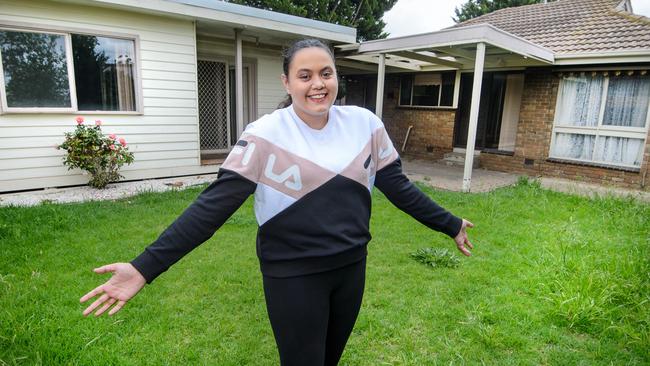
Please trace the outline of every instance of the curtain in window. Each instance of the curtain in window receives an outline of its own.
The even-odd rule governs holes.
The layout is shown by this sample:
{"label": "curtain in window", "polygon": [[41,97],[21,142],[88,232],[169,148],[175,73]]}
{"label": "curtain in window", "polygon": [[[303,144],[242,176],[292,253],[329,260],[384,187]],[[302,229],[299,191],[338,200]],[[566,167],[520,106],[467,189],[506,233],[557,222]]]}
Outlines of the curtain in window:
{"label": "curtain in window", "polygon": [[583,126],[597,126],[601,103],[604,79],[600,74],[593,77],[587,76],[576,77],[576,76],[565,77],[560,84],[560,92],[561,98],[559,101],[557,111],[557,119],[558,125]]}
{"label": "curtain in window", "polygon": [[587,160],[591,161],[595,142],[595,136],[591,135],[558,133],[556,135],[553,152],[552,156],[563,158],[567,158]]}
{"label": "curtain in window", "polygon": [[83,111],[87,110],[116,111],[135,111],[136,105],[135,100],[134,59],[134,42],[130,40],[96,36],[71,34],[74,60],[75,79],[77,88],[77,94],[78,110]]}
{"label": "curtain in window", "polygon": [[119,55],[116,61],[116,67],[118,94],[118,100],[119,110],[124,111],[128,111],[135,110],[134,78],[132,56],[127,53],[121,53],[115,52]]}
{"label": "curtain in window", "polygon": [[650,101],[650,78],[646,77],[630,76],[611,77],[609,84],[603,121],[603,125],[634,127],[645,127],[646,120]]}
{"label": "curtain in window", "polygon": [[643,140],[639,139],[605,136],[607,137],[599,137],[595,155],[595,160],[611,163],[613,163],[640,166],[641,162],[642,154]]}

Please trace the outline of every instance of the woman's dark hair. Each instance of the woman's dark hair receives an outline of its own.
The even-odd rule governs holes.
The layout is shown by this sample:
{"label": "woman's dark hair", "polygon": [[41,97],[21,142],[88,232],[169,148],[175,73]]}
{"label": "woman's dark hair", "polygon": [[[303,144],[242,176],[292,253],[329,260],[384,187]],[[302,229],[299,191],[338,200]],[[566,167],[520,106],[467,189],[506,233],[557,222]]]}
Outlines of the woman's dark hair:
{"label": "woman's dark hair", "polygon": [[[283,49],[282,55],[283,59],[283,73],[288,79],[289,75],[289,67],[296,53],[301,50],[307,48],[315,47],[320,48],[326,51],[334,61],[334,55],[332,51],[329,46],[325,43],[317,39],[302,39],[295,42]],[[278,105],[278,109],[287,107],[292,104],[291,96],[287,94],[284,100]]]}

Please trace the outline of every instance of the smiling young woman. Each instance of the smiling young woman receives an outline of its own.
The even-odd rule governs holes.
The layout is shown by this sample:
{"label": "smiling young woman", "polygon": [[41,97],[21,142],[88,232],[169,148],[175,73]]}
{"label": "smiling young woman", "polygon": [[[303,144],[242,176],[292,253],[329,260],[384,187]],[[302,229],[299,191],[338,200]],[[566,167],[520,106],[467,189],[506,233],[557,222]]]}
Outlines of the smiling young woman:
{"label": "smiling young woman", "polygon": [[110,279],[81,298],[83,302],[100,295],[83,313],[99,315],[110,309],[109,315],[119,311],[135,294],[194,248],[211,237],[251,194],[255,194],[255,213],[258,224],[257,248],[268,314],[277,344],[282,365],[337,365],[357,317],[363,297],[372,189],[377,186],[393,204],[423,224],[453,238],[459,250],[469,257],[471,246],[465,229],[473,226],[469,221],[456,217],[439,206],[413,185],[402,172],[400,159],[380,119],[366,109],[350,106],[333,106],[339,88],[332,51],[319,40],[308,39],[296,42],[284,52],[282,83],[290,97],[284,107],[249,124],[219,171],[218,179],[205,189],[191,206],[131,263],[115,263],[95,269],[97,273],[114,273]]}
{"label": "smiling young woman", "polygon": [[295,52],[291,61],[287,66],[288,68],[281,77],[285,88],[291,97],[294,110],[299,117],[313,129],[322,129],[327,122],[328,112],[336,99],[338,88],[338,81],[331,51],[318,47],[307,47]]}

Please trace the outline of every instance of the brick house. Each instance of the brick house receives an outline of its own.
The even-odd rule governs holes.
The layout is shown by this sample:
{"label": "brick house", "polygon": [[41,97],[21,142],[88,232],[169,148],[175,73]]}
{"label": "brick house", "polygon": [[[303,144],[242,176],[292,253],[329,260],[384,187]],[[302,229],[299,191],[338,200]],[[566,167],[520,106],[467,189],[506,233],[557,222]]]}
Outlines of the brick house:
{"label": "brick house", "polygon": [[459,154],[465,163],[464,189],[469,191],[472,164],[479,160],[482,168],[530,175],[558,177],[621,187],[648,190],[650,150],[650,141],[648,137],[650,94],[650,19],[633,14],[629,0],[560,0],[552,2],[504,9],[431,33],[373,41],[338,47],[338,64],[348,89],[344,103],[367,106],[382,117],[396,146],[401,149],[408,132],[408,136],[402,155],[432,160],[453,159]]}

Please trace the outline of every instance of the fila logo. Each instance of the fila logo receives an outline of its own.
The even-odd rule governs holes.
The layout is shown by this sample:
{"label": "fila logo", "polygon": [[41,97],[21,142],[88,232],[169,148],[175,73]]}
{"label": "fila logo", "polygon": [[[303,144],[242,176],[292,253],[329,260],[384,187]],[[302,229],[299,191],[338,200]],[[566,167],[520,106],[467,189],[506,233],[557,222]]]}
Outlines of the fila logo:
{"label": "fila logo", "polygon": [[379,153],[379,159],[382,160],[390,156],[392,152],[392,146],[389,145],[384,148],[380,148]]}
{"label": "fila logo", "polygon": [[233,148],[231,154],[239,155],[244,154],[242,158],[242,165],[246,166],[249,162],[256,147],[256,144],[252,142],[250,143],[244,140],[239,140]]}
{"label": "fila logo", "polygon": [[[276,161],[276,154],[270,154],[268,158],[264,173],[266,177],[272,180],[277,183],[283,183],[288,188],[297,191],[301,190],[302,186],[299,168],[295,164],[291,166],[286,170],[280,174],[276,174],[272,171]],[[293,178],[293,181],[288,180],[289,178]]]}

